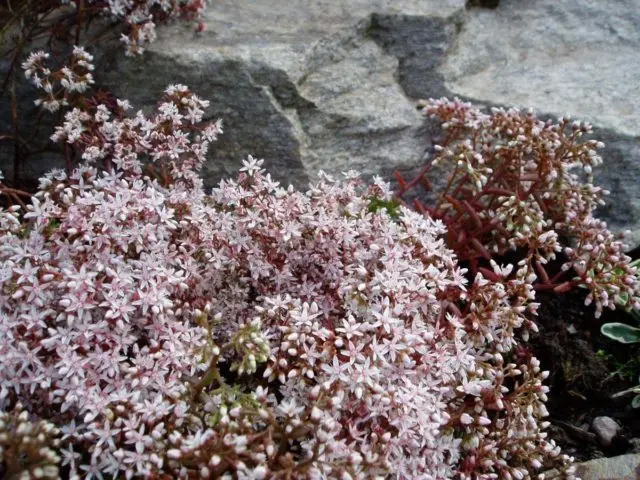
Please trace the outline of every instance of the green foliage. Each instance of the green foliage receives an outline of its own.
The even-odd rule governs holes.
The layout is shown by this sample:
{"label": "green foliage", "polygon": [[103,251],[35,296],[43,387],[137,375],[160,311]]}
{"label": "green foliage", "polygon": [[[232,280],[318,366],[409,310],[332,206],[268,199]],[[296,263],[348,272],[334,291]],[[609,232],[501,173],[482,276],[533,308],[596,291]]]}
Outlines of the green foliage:
{"label": "green foliage", "polygon": [[[622,306],[630,304],[627,292],[620,292],[615,295],[615,300],[617,305]],[[629,309],[628,312],[639,324],[640,322],[640,312],[636,309]],[[618,268],[613,270],[613,277],[621,277],[625,275],[624,270]],[[640,266],[640,259],[637,259],[632,262],[630,262],[629,266],[638,269]],[[639,277],[638,272],[636,272],[636,277]],[[606,332],[605,335],[610,336],[606,334]]]}
{"label": "green foliage", "polygon": [[613,322],[602,325],[601,329],[601,333],[608,337],[621,343],[629,344],[630,343],[636,343],[640,342],[640,329],[621,323]]}
{"label": "green foliage", "polygon": [[[617,322],[610,322],[601,326],[601,333],[609,338],[621,343],[626,344],[640,343],[640,328]],[[629,375],[629,365],[633,365],[635,373],[640,369],[638,363],[640,359],[633,359],[618,368],[614,374],[618,374],[625,377],[631,377],[636,375]],[[616,393],[612,398],[632,393],[640,394],[640,378],[638,378],[638,385],[629,389]],[[625,305],[634,304],[634,302],[628,302],[628,295],[625,293],[621,293],[615,296],[616,305]],[[640,324],[640,312],[636,309],[631,309],[627,312]],[[636,395],[631,402],[632,407],[636,408],[640,407],[640,395]],[[630,263],[630,267],[637,269],[640,264],[640,258]],[[622,276],[626,273],[622,270],[614,269],[613,276]],[[638,273],[636,270],[636,275],[638,278]]]}
{"label": "green foliage", "polygon": [[400,204],[397,200],[393,199],[389,200],[384,200],[374,197],[372,197],[368,206],[368,212],[374,213],[381,209],[385,209],[391,218],[396,219],[399,217],[398,208]]}
{"label": "green foliage", "polygon": [[59,228],[61,224],[60,220],[56,219],[51,219],[45,228],[43,233],[46,238],[48,238]]}
{"label": "green foliage", "polygon": [[231,371],[237,371],[239,375],[246,374],[250,375],[256,372],[257,364],[266,362],[270,351],[268,342],[261,330],[261,321],[257,318],[248,323],[241,326],[233,336],[230,343],[240,358],[231,365]]}
{"label": "green foliage", "polygon": [[613,395],[611,398],[615,398],[631,393],[635,393],[636,395],[632,400],[631,404],[632,408],[636,408],[640,407],[640,376],[638,379],[638,385],[635,386],[629,389],[624,390]]}
{"label": "green foliage", "polygon": [[614,370],[613,372],[609,374],[608,379],[617,376],[623,380],[630,381],[640,372],[640,356],[636,355],[632,355],[632,358],[624,362],[617,359],[616,356],[609,353],[602,349],[601,349],[596,352],[596,357],[603,359],[608,364],[613,366]]}
{"label": "green foliage", "polygon": [[[621,343],[636,343],[640,342],[640,329],[623,323],[615,322],[606,323],[600,327],[600,332],[608,337]],[[622,306],[631,303],[626,292],[616,295],[616,304]],[[632,308],[628,310],[629,314],[640,324],[640,311]],[[640,259],[636,259],[628,265],[631,267],[637,269],[640,264]],[[614,269],[613,276],[622,276],[626,273],[621,269]],[[636,271],[636,277],[638,277],[638,272]]]}
{"label": "green foliage", "polygon": [[[627,344],[640,343],[640,329],[621,323],[606,323],[601,328],[601,332],[606,336],[621,343]],[[640,369],[640,357],[636,353],[629,361],[622,363],[616,360],[612,355],[608,354],[602,350],[599,350],[596,355],[609,361],[614,362],[616,370],[610,376],[619,376],[624,379],[629,380],[636,378]],[[610,398],[615,398],[632,393],[636,394],[632,400],[631,404],[632,408],[640,408],[640,376],[638,376],[638,385],[633,387],[616,393]]]}

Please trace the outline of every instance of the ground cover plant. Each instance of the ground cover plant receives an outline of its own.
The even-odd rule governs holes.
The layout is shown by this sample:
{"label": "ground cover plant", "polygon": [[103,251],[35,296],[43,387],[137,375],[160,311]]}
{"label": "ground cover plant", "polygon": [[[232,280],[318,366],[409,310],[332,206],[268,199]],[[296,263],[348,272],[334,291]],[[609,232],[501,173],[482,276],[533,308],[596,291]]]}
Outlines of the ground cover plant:
{"label": "ground cover plant", "polygon": [[[523,337],[518,349],[536,354],[551,373],[550,417],[553,437],[581,460],[633,452],[633,439],[640,436],[639,423],[624,394],[636,391],[637,373],[621,375],[616,373],[637,361],[637,348],[616,345],[609,338],[632,340],[638,304],[637,262],[624,253],[625,244],[594,216],[607,192],[593,185],[591,170],[602,162],[597,150],[604,146],[592,137],[590,125],[564,118],[557,122],[538,120],[531,112],[497,109],[485,113],[470,104],[457,100],[440,99],[421,103],[424,113],[442,123],[443,130],[429,162],[412,178],[407,180],[398,173],[397,204],[407,203],[431,217],[441,219],[447,227],[447,244],[471,271],[483,271],[490,259],[528,266],[538,275],[531,282],[541,306],[535,320],[540,330],[529,339]],[[605,448],[583,426],[601,415],[617,418],[622,427],[615,444]]]}
{"label": "ground cover plant", "polygon": [[[447,228],[447,243],[460,259],[468,261],[472,271],[482,271],[482,261],[509,255],[520,264],[526,264],[537,276],[534,286],[537,291],[551,290],[560,294],[579,286],[588,290],[585,305],[594,303],[598,317],[604,308],[636,310],[640,308],[638,278],[630,257],[624,254],[625,245],[593,214],[608,192],[593,184],[592,169],[603,162],[596,150],[605,146],[596,140],[582,140],[583,135],[591,133],[592,127],[588,124],[563,118],[557,123],[538,120],[532,112],[522,112],[516,109],[494,109],[488,114],[460,100],[441,99],[422,103],[424,113],[441,122],[444,132],[441,144],[435,146],[436,153],[414,178],[408,182],[397,172],[399,200],[420,185],[436,196],[432,204],[413,201],[416,209],[444,222]],[[432,183],[429,173],[440,166],[446,169],[446,181],[441,185]]]}
{"label": "ground cover plant", "polygon": [[[110,105],[82,102],[68,112],[52,138],[73,148],[84,163],[69,173],[55,170],[41,180],[40,189],[29,201],[1,212],[0,334],[4,369],[0,375],[3,475],[112,477],[247,478],[528,478],[553,464],[562,466],[572,478],[569,461],[546,435],[544,373],[535,357],[515,355],[516,333],[537,328],[528,316],[536,311],[530,266],[492,266],[469,281],[442,238],[445,225],[404,207],[394,208],[390,187],[379,179],[367,187],[351,172],[341,182],[326,175],[306,193],[280,187],[261,169],[261,162],[249,157],[236,180],[226,180],[207,195],[198,176],[209,145],[222,132],[219,124],[198,125],[207,104],[182,85],[170,86],[155,115],[127,114],[128,104],[119,100]],[[23,65],[31,79],[46,71],[44,55],[36,54]],[[90,71],[90,57],[79,49],[77,66]],[[64,89],[74,91],[76,82],[60,83]]]}
{"label": "ground cover plant", "polygon": [[[211,192],[205,192],[198,174],[211,144],[222,132],[221,123],[200,124],[208,104],[183,85],[169,85],[154,114],[133,113],[127,101],[94,91],[93,58],[86,48],[68,47],[66,63],[45,51],[32,53],[21,63],[26,76],[40,91],[39,106],[61,119],[51,138],[65,153],[68,169],[49,172],[33,195],[0,183],[0,192],[15,205],[0,210],[0,450],[0,475],[9,478],[348,478],[514,479],[537,478],[546,468],[559,467],[564,478],[574,478],[571,460],[548,436],[546,375],[531,349],[522,343],[536,330],[537,292],[559,294],[581,286],[599,314],[604,307],[637,308],[638,281],[620,242],[592,215],[604,192],[571,171],[579,165],[587,172],[600,161],[594,141],[579,141],[588,125],[538,122],[532,114],[498,110],[487,116],[462,101],[432,101],[425,111],[444,120],[447,136],[437,149],[436,164],[453,160],[450,178],[433,204],[417,202],[412,209],[398,201],[419,183],[436,190],[423,173],[409,182],[400,177],[397,195],[381,178],[367,185],[352,171],[337,179],[323,173],[306,193],[280,186],[264,171],[262,162],[249,156],[236,178],[224,180]],[[201,7],[202,2],[110,4],[128,8]],[[78,3],[74,15],[87,6],[108,8],[100,2]]]}

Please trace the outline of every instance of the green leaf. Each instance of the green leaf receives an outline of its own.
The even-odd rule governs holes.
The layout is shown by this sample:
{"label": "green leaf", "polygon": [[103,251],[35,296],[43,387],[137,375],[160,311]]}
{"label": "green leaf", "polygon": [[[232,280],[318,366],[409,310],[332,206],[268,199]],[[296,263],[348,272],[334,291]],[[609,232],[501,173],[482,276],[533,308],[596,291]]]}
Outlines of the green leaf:
{"label": "green leaf", "polygon": [[615,300],[616,304],[621,305],[623,305],[627,303],[628,298],[628,294],[626,292],[622,292],[617,295],[616,296],[614,300]]}
{"label": "green leaf", "polygon": [[614,268],[612,274],[615,276],[620,276],[624,274],[625,272],[625,270],[619,267],[615,267],[617,268]]}
{"label": "green leaf", "polygon": [[397,219],[399,215],[397,210],[400,205],[397,201],[393,199],[388,201],[373,197],[370,200],[368,207],[368,212],[374,213],[382,208],[386,210],[390,217],[394,219]]}
{"label": "green leaf", "polygon": [[47,225],[43,230],[43,235],[47,238],[48,238],[59,228],[61,224],[60,220],[56,218],[51,218],[53,219],[50,219]]}
{"label": "green leaf", "polygon": [[634,397],[631,403],[632,408],[639,408],[640,406],[640,395],[638,395]]}
{"label": "green leaf", "polygon": [[625,324],[613,322],[615,323],[608,323],[601,326],[601,333],[610,338],[619,342],[627,344],[640,342],[640,329]]}

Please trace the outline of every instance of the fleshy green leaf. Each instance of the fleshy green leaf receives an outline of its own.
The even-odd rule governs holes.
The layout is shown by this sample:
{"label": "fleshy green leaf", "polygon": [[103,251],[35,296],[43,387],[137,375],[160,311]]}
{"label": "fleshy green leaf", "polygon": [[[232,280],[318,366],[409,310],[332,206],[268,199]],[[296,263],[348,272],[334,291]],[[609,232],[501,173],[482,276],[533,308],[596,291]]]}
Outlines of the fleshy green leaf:
{"label": "fleshy green leaf", "polygon": [[608,323],[601,326],[601,333],[612,339],[622,343],[635,343],[640,342],[640,329],[625,324],[613,322],[615,323]]}

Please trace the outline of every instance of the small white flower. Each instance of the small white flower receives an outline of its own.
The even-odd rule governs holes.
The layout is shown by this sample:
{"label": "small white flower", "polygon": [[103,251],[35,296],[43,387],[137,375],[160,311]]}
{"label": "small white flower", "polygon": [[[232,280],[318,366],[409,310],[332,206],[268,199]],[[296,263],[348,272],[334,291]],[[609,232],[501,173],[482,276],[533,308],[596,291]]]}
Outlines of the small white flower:
{"label": "small white flower", "polygon": [[240,172],[245,172],[249,175],[252,176],[257,173],[261,173],[263,171],[261,167],[264,161],[264,160],[260,159],[260,160],[256,159],[250,155],[249,155],[247,159],[242,161],[243,165],[244,166],[240,168]]}

